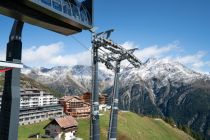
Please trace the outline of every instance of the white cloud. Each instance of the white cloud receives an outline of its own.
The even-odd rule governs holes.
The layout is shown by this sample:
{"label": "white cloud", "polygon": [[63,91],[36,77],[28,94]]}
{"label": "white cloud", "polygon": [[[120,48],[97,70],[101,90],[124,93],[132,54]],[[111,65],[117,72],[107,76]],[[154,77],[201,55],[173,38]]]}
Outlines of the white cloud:
{"label": "white cloud", "polygon": [[160,58],[165,56],[166,54],[167,53],[168,53],[178,48],[177,45],[178,44],[169,44],[169,45],[161,47],[157,45],[151,46],[138,51],[137,53],[136,51],[136,55],[141,59],[150,58]]}
{"label": "white cloud", "polygon": [[[171,51],[179,49],[178,44],[176,41],[175,43],[169,44],[165,46],[161,46],[155,45],[147,47],[142,49],[136,50],[134,54],[141,60],[144,60],[150,58],[159,58],[164,57],[166,53],[171,52]],[[139,48],[138,46],[131,42],[125,42],[122,46],[126,48],[126,49]]]}
{"label": "white cloud", "polygon": [[209,72],[205,72],[204,68],[209,67],[210,61],[208,61],[204,60],[204,59],[207,54],[207,52],[202,51],[198,51],[197,53],[190,55],[182,56],[178,56],[180,57],[175,58],[175,60],[183,64],[188,66],[194,70],[200,72],[204,73],[208,73]]}
{"label": "white cloud", "polygon": [[[207,52],[203,51],[199,51],[193,54],[189,55],[181,55],[180,52],[184,51],[180,49],[178,40],[177,42],[176,40],[175,42],[164,46],[155,45],[143,48],[143,49],[136,50],[134,54],[142,61],[145,61],[146,59],[151,58],[166,59],[170,61],[177,61],[183,64],[196,71],[204,73],[209,73],[205,71],[210,69],[210,61],[204,60],[207,54]],[[138,48],[138,46],[131,42],[125,42],[122,46],[126,48],[127,49]],[[126,65],[130,64],[127,62],[122,63],[125,65]]]}
{"label": "white cloud", "polygon": [[[22,57],[22,61],[25,65],[37,67],[44,67],[61,66],[65,65],[67,66],[71,66],[79,64],[84,65],[91,65],[91,52],[87,50],[87,51],[82,52],[74,54],[65,54],[65,50],[64,45],[62,42],[57,42],[59,43],[55,43],[47,45],[38,46],[34,46],[30,48],[23,49]],[[7,51],[4,51],[4,53],[0,53],[0,60],[5,60],[5,52]]]}
{"label": "white cloud", "polygon": [[[141,49],[138,45],[136,45],[132,42],[125,42],[122,46],[127,49],[138,48],[140,48],[134,52],[134,54],[139,60],[143,62],[147,60],[149,58],[163,58],[168,57],[167,54],[170,53],[175,50],[175,51],[179,50],[178,43],[179,42],[175,42],[164,46],[153,45],[153,46],[146,47]],[[129,62],[125,61],[122,64],[122,65],[127,66],[129,65]]]}
{"label": "white cloud", "polygon": [[60,42],[58,43],[56,43],[48,45],[44,45],[37,47],[32,47],[27,49],[23,49],[23,63],[30,66],[37,66],[35,67],[46,66],[44,67],[59,65],[66,65],[70,66],[78,64],[88,65],[92,64],[89,62],[91,61],[90,56],[90,51],[87,51],[75,54],[63,54],[64,52],[64,44]]}
{"label": "white cloud", "polygon": [[203,51],[200,51],[196,53],[197,54],[183,56],[177,57],[176,60],[184,64],[190,64],[197,63],[201,62],[203,58],[207,53]]}
{"label": "white cloud", "polygon": [[[45,45],[23,49],[23,63],[30,66],[41,67],[41,66],[48,67],[54,66],[65,65],[71,66],[79,64],[84,65],[91,65],[91,53],[89,50],[74,54],[66,54],[65,51],[65,47],[63,43],[59,42],[53,44]],[[190,55],[180,55],[181,50],[178,45],[180,44],[176,42],[163,46],[155,45],[136,50],[134,54],[143,62],[149,58],[155,58],[173,60],[177,61],[183,64],[188,66],[188,67],[200,72],[205,72],[207,67],[208,70],[210,67],[210,61],[205,60],[207,53],[208,52],[200,51]],[[132,42],[125,42],[125,43],[121,45],[127,49],[139,48],[137,45]],[[0,53],[0,60],[5,60],[5,53]],[[121,64],[126,66],[130,63],[125,61]]]}
{"label": "white cloud", "polygon": [[25,62],[25,63],[37,61],[42,62],[48,61],[60,53],[63,47],[63,43],[59,43],[61,42],[53,44],[40,46],[38,47],[34,47],[36,46],[27,49],[23,49],[23,62]]}
{"label": "white cloud", "polygon": [[61,55],[53,57],[50,61],[49,59],[50,64],[59,65],[68,65],[70,66],[79,64],[84,65],[91,65],[91,53],[90,51],[87,51],[83,52],[71,55],[65,55],[63,56]]}
{"label": "white cloud", "polygon": [[132,42],[128,41],[122,44],[122,46],[126,49],[130,49],[137,48],[139,47]]}

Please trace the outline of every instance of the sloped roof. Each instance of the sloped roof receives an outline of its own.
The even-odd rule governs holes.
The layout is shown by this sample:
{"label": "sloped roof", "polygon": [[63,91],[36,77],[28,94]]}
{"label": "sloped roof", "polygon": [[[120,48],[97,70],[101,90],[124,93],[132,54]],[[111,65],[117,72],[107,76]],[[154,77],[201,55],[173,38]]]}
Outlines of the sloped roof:
{"label": "sloped roof", "polygon": [[67,116],[63,117],[57,118],[52,121],[44,127],[44,129],[50,124],[54,122],[58,122],[56,123],[63,129],[69,128],[75,126],[79,125],[77,124],[79,123],[75,120],[76,119],[71,116]]}
{"label": "sloped roof", "polygon": [[80,100],[84,100],[82,99],[78,96],[65,96],[59,99],[61,102],[61,100],[65,102],[66,102],[74,98],[76,98]]}
{"label": "sloped roof", "polygon": [[55,120],[59,125],[60,127],[65,129],[66,128],[72,127],[73,126],[77,126],[78,124],[79,123],[75,120],[76,119],[71,116],[64,116],[66,117],[56,118]]}

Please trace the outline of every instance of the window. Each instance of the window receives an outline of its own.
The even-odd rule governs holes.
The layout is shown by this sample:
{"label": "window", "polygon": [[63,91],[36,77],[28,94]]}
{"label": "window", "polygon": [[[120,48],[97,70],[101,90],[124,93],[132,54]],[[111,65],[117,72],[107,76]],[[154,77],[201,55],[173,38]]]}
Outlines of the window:
{"label": "window", "polygon": [[53,8],[59,11],[62,11],[61,1],[57,0],[53,0]]}
{"label": "window", "polygon": [[34,117],[29,118],[32,120],[36,118]]}
{"label": "window", "polygon": [[77,19],[79,19],[79,14],[78,7],[72,4],[72,6],[71,4],[72,8],[73,16]]}
{"label": "window", "polygon": [[47,5],[51,6],[51,0],[42,0],[40,1]]}
{"label": "window", "polygon": [[[72,16],[71,8],[70,4],[69,4],[65,2],[63,4],[63,11],[64,13],[70,15],[68,16]],[[52,98],[49,99],[56,101],[54,100],[58,100],[57,99],[52,97]]]}
{"label": "window", "polygon": [[87,23],[88,22],[86,14],[84,10],[82,10],[81,13],[81,18],[82,22]]}
{"label": "window", "polygon": [[45,130],[45,134],[48,135],[50,135],[50,131],[49,130]]}

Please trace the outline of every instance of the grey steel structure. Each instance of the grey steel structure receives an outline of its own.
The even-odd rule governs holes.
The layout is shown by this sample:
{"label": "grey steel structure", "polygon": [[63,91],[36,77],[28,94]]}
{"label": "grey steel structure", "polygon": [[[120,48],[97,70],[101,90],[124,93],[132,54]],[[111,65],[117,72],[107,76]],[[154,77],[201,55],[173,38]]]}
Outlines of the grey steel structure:
{"label": "grey steel structure", "polygon": [[[18,138],[18,128],[20,104],[20,68],[14,68],[11,70],[6,72],[5,75],[4,91],[3,91],[1,108],[0,119],[0,139],[3,140],[17,140]],[[23,25],[24,23],[21,21],[15,20],[12,30],[10,34],[9,41],[7,45],[6,60],[7,61],[15,63],[19,63],[21,62],[22,44],[21,40],[21,36]]]}
{"label": "grey steel structure", "polygon": [[[140,67],[141,63],[133,54],[133,53],[136,49],[127,50],[125,49],[121,46],[113,42],[112,40],[108,39],[113,31],[114,30],[108,30],[108,31],[100,33],[94,35],[92,43],[93,43],[93,88],[92,103],[93,103],[92,107],[92,115],[91,119],[94,120],[94,113],[98,115],[98,107],[94,105],[99,105],[97,104],[93,104],[96,102],[98,103],[98,88],[94,86],[98,84],[97,78],[98,64],[94,63],[100,62],[104,63],[108,69],[111,69],[115,71],[114,86],[113,94],[112,95],[113,97],[111,105],[110,120],[109,125],[108,136],[108,140],[116,140],[117,136],[117,129],[118,111],[119,89],[118,91],[119,81],[120,64],[122,60],[127,60],[135,67]],[[97,118],[97,122],[95,122],[91,121],[91,136],[96,134],[99,135],[99,118]],[[98,137],[95,139],[91,137],[91,140],[96,140],[100,139]],[[106,52],[102,49],[105,49],[109,51],[109,53]],[[110,62],[115,62],[115,66]],[[97,51],[99,50],[103,51],[101,52]],[[96,75],[94,75],[95,72]],[[98,54],[101,53],[100,55]]]}
{"label": "grey steel structure", "polygon": [[[98,84],[98,48],[97,44],[94,44],[93,42],[92,53],[92,86],[91,103],[91,109],[90,132],[90,140],[98,140],[100,139],[100,135],[99,118],[99,101]],[[94,34],[93,38],[97,37]]]}
{"label": "grey steel structure", "polygon": [[113,30],[109,30],[109,31],[96,34],[94,32],[93,34],[92,45],[93,43],[92,52],[92,86],[91,103],[91,109],[90,126],[90,140],[99,140],[100,138],[100,133],[99,116],[99,96],[98,85],[99,87],[98,80],[98,62],[106,63],[105,64],[106,66],[110,68],[113,68],[112,64],[103,58],[104,57],[99,56],[99,48],[103,46],[104,45],[100,43],[98,39],[100,37],[106,35],[106,38],[108,38],[110,34]]}
{"label": "grey steel structure", "polygon": [[69,35],[80,32],[83,30],[88,30],[92,28],[93,20],[93,0],[82,0],[84,1],[80,2],[77,0],[0,0],[0,14],[4,14],[5,15],[37,26],[54,31],[55,32],[60,33],[65,35]]}
{"label": "grey steel structure", "polygon": [[[110,120],[109,125],[108,136],[108,140],[116,140],[117,136],[117,128],[118,116],[118,112],[119,92],[119,81],[120,65],[121,61],[131,59],[129,60],[130,62],[133,61],[132,64],[137,63],[133,66],[138,67],[142,64],[141,63],[140,61],[136,61],[136,59],[135,57],[131,57],[133,56],[132,53],[133,53],[135,49],[131,49],[133,50],[128,50],[124,52],[119,56],[117,57],[113,57],[112,55],[106,59],[109,61],[115,61],[115,65],[114,72],[115,70],[114,85],[112,98],[111,105]],[[128,54],[130,55],[127,55]]]}
{"label": "grey steel structure", "polygon": [[117,130],[118,114],[118,108],[119,92],[118,94],[119,90],[118,91],[119,84],[119,80],[120,64],[120,59],[119,61],[117,60],[116,62],[115,69],[114,86],[111,104],[110,120],[109,122],[108,139],[109,140],[116,140],[117,134]]}

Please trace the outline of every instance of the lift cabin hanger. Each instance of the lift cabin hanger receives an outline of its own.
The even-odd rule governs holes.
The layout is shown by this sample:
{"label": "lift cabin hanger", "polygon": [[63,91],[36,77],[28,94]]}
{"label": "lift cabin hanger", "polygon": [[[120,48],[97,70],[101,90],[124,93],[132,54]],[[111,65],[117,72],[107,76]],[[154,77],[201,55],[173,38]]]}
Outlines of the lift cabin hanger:
{"label": "lift cabin hanger", "polygon": [[0,0],[0,14],[2,14],[16,19],[25,22],[56,32],[65,35],[69,35],[80,32],[83,30],[88,30],[92,28],[93,22],[93,0],[18,0],[20,1],[14,0]]}

